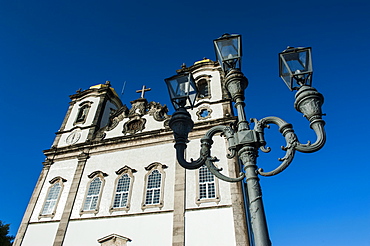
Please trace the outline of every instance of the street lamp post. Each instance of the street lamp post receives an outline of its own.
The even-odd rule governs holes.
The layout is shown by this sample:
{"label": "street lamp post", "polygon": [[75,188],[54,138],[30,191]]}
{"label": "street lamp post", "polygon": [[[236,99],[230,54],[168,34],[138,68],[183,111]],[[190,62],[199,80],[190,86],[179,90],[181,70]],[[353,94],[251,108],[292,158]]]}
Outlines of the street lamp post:
{"label": "street lamp post", "polygon": [[[235,127],[219,125],[211,128],[201,140],[200,157],[196,160],[186,161],[184,157],[188,134],[195,125],[186,109],[192,108],[197,94],[194,80],[190,74],[179,74],[165,80],[169,89],[171,100],[176,110],[168,124],[174,133],[176,154],[179,164],[186,169],[196,169],[205,164],[216,177],[228,182],[237,182],[246,179],[248,198],[248,207],[250,215],[250,223],[254,245],[259,246],[271,246],[259,182],[259,176],[272,176],[281,172],[289,166],[294,157],[295,151],[309,153],[317,151],[323,147],[326,138],[324,128],[325,123],[322,119],[321,107],[323,103],[323,96],[312,87],[312,71],[311,48],[289,48],[279,54],[280,76],[288,86],[290,90],[297,90],[295,105],[296,110],[302,113],[310,123],[310,127],[315,131],[317,138],[316,143],[301,144],[293,130],[292,125],[277,117],[267,117],[259,120],[251,119],[254,124],[254,128],[250,130],[250,125],[245,116],[244,90],[248,87],[248,81],[241,71],[241,36],[224,34],[221,38],[214,40],[214,44],[217,58],[225,74],[225,85],[237,110],[238,120]],[[256,162],[258,151],[269,152],[271,148],[266,148],[266,143],[264,137],[264,129],[275,123],[279,128],[280,133],[285,137],[286,145],[283,149],[287,152],[284,157],[278,160],[282,162],[276,169],[266,172],[257,166]],[[226,157],[231,158],[237,155],[243,166],[244,172],[240,173],[238,177],[229,177],[221,173],[214,163],[217,159],[211,156],[212,137],[220,132],[227,140],[229,153]]]}

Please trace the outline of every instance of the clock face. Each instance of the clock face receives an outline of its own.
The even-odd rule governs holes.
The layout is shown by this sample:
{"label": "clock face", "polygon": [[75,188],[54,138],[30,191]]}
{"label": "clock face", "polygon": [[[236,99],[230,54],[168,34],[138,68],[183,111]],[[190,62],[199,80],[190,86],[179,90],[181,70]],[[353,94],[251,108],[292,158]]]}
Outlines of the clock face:
{"label": "clock face", "polygon": [[66,142],[68,144],[73,144],[77,142],[80,138],[81,137],[81,133],[79,131],[75,131],[73,132],[67,137]]}

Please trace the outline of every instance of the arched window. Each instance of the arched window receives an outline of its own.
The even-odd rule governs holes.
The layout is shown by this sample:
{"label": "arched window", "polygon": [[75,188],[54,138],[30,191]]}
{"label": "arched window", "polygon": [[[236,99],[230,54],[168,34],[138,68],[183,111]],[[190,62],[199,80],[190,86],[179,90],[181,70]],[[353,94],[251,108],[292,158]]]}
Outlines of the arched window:
{"label": "arched window", "polygon": [[158,170],[153,170],[149,176],[148,177],[146,194],[145,203],[146,205],[155,204],[159,204],[160,200],[161,186],[162,175],[161,174]]}
{"label": "arched window", "polygon": [[110,209],[111,212],[115,210],[124,210],[128,211],[130,207],[130,203],[132,190],[132,187],[134,179],[133,173],[137,171],[127,166],[125,166],[117,171],[116,170],[116,174],[119,175],[116,180],[115,190],[111,208]]}
{"label": "arched window", "polygon": [[89,187],[84,204],[83,209],[85,211],[91,210],[95,210],[97,208],[99,196],[101,188],[102,181],[101,181],[100,177],[95,177],[90,183]]}
{"label": "arched window", "polygon": [[153,207],[157,207],[162,208],[163,206],[163,193],[165,173],[163,169],[167,168],[167,166],[157,162],[151,164],[147,167],[145,168],[148,172],[145,177],[145,187],[143,200],[142,207],[143,211],[146,208]]}
{"label": "arched window", "polygon": [[119,179],[117,184],[115,197],[114,199],[113,208],[127,207],[127,204],[131,179],[128,175],[129,174],[123,174]]}
{"label": "arched window", "polygon": [[207,80],[206,79],[202,79],[197,83],[198,93],[199,93],[198,96],[199,99],[208,98],[210,97],[209,84]]}
{"label": "arched window", "polygon": [[216,180],[214,176],[204,164],[203,166],[199,168],[198,173],[198,186],[197,203],[208,202],[214,201],[217,202],[219,201],[218,188]]}
{"label": "arched window", "polygon": [[63,182],[66,182],[66,180],[58,176],[59,177],[54,178],[50,181],[51,185],[48,190],[46,198],[40,214],[39,218],[44,217],[53,217],[55,214],[56,209],[63,187]]}
{"label": "arched window", "polygon": [[97,213],[99,209],[99,205],[100,201],[102,188],[104,184],[104,177],[108,176],[108,175],[100,171],[96,171],[91,174],[88,177],[92,179],[88,184],[87,186],[87,190],[84,201],[81,211],[81,213]]}
{"label": "arched window", "polygon": [[88,113],[90,109],[92,102],[84,102],[79,105],[80,107],[74,124],[81,124],[85,122],[87,118]]}
{"label": "arched window", "polygon": [[60,192],[61,188],[61,184],[60,183],[56,183],[50,187],[44,206],[41,215],[52,214],[56,205]]}

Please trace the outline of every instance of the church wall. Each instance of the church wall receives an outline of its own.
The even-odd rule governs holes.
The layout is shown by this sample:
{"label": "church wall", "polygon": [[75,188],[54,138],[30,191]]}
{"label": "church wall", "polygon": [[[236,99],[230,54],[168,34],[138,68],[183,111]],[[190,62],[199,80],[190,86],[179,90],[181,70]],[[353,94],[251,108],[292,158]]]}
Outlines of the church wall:
{"label": "church wall", "polygon": [[[77,163],[77,159],[72,160],[58,161],[51,165],[43,187],[42,188],[39,198],[36,204],[35,208],[31,217],[31,222],[47,221],[54,220],[60,220],[67,198],[72,182],[75,170]],[[47,196],[48,190],[51,185],[49,181],[59,176],[67,180],[66,182],[63,182],[63,188],[58,204],[57,204],[55,216],[52,218],[48,217],[39,219],[39,216],[42,210],[46,196]]]}
{"label": "church wall", "polygon": [[58,227],[58,223],[54,223],[34,224],[30,224],[27,229],[24,240],[23,241],[22,246],[49,246],[53,245],[55,235]]}
{"label": "church wall", "polygon": [[[72,214],[71,218],[86,218],[102,216],[112,216],[122,214],[143,213],[142,206],[145,184],[145,176],[147,173],[145,167],[154,162],[158,162],[169,167],[164,170],[165,174],[164,187],[164,205],[161,210],[160,208],[145,209],[144,212],[169,210],[173,209],[173,203],[174,169],[174,153],[166,151],[170,148],[173,149],[172,144],[158,145],[132,149],[97,155],[91,154],[91,156],[87,161],[78,192]],[[126,165],[138,171],[132,175],[134,176],[131,204],[129,212],[121,211],[115,211],[110,214],[110,208],[112,204],[113,195],[115,190],[115,181],[118,176],[115,172]],[[90,213],[81,215],[80,212],[84,200],[88,182],[91,180],[87,175],[99,170],[109,175],[103,179],[105,180],[100,202],[99,211],[96,215]]]}
{"label": "church wall", "polygon": [[208,210],[203,209],[194,211],[187,211],[185,215],[185,226],[186,230],[185,237],[185,246],[221,246],[236,245],[234,231],[233,222],[232,207],[228,208],[220,208],[216,209]]}
{"label": "church wall", "polygon": [[100,245],[97,241],[97,239],[104,237],[113,233],[118,234],[131,239],[132,241],[127,245],[132,246],[170,246],[172,243],[172,213],[162,213],[160,214],[149,214],[145,216],[128,216],[109,218],[105,218],[86,220],[74,220],[70,222],[64,244],[68,246],[82,246],[87,245],[89,246]]}

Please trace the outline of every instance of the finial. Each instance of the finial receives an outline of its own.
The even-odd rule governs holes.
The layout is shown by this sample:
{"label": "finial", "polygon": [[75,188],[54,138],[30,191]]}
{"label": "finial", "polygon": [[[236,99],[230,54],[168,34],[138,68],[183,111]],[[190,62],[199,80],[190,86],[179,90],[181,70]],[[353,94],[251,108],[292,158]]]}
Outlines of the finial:
{"label": "finial", "polygon": [[184,62],[181,66],[182,69],[187,67],[185,63]]}
{"label": "finial", "polygon": [[106,86],[107,84],[110,88],[111,83],[110,85],[110,81],[107,80],[105,84]]}
{"label": "finial", "polygon": [[81,93],[82,89],[83,88],[79,88],[76,92],[77,93]]}

